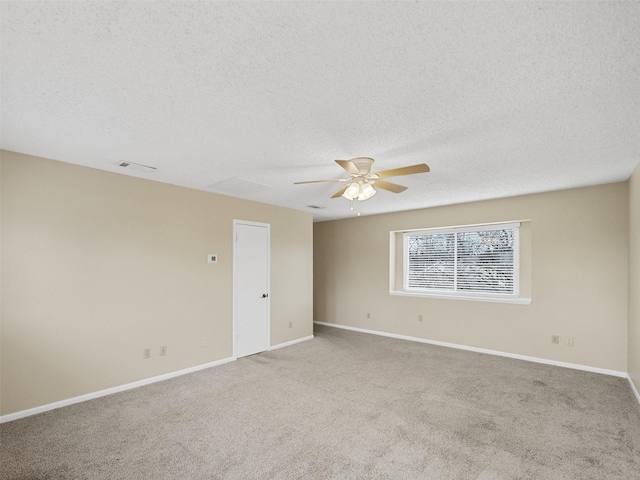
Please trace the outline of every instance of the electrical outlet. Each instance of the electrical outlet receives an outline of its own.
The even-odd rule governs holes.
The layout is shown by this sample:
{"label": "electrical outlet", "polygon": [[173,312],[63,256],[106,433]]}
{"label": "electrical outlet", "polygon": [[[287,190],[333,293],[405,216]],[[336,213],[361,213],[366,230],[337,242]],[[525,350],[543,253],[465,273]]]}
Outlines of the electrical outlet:
{"label": "electrical outlet", "polygon": [[208,347],[208,337],[204,336],[203,336],[201,340],[201,345],[203,348]]}
{"label": "electrical outlet", "polygon": [[419,322],[423,322],[423,315],[418,315],[418,320]]}
{"label": "electrical outlet", "polygon": [[574,345],[574,341],[573,337],[568,337],[567,340],[567,346],[573,347]]}
{"label": "electrical outlet", "polygon": [[367,319],[370,319],[371,317],[371,315],[368,311],[367,313]]}
{"label": "electrical outlet", "polygon": [[289,322],[289,328],[292,328],[293,322]]}
{"label": "electrical outlet", "polygon": [[147,359],[151,358],[151,348],[145,348],[143,351],[143,359]]}
{"label": "electrical outlet", "polygon": [[167,346],[161,346],[159,355],[162,356],[166,356],[167,354]]}
{"label": "electrical outlet", "polygon": [[559,344],[559,336],[557,335],[552,335],[551,338],[551,343],[554,344]]}

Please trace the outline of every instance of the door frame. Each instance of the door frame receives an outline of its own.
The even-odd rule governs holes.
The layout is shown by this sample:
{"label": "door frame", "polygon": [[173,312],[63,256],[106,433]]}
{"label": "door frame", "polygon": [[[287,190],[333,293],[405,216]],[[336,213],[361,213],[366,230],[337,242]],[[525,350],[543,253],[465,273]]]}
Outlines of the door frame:
{"label": "door frame", "polygon": [[270,289],[271,257],[271,243],[270,224],[258,222],[233,219],[233,236],[232,240],[233,250],[233,330],[233,336],[232,340],[233,346],[233,360],[237,360],[237,303],[237,281],[238,279],[236,270],[237,268],[237,225],[243,225],[259,227],[267,228],[267,292],[270,296],[266,298],[267,303],[266,324],[267,322],[266,335],[266,341],[267,351],[271,350],[271,345],[270,332],[271,328],[270,314],[271,298]]}

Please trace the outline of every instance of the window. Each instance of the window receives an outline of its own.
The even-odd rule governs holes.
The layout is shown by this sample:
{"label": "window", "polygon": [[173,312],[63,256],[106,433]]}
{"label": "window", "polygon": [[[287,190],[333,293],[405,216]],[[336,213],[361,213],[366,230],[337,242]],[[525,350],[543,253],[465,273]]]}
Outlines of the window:
{"label": "window", "polygon": [[501,224],[405,232],[403,251],[404,259],[403,288],[405,292],[462,297],[517,298],[519,293],[519,223]]}

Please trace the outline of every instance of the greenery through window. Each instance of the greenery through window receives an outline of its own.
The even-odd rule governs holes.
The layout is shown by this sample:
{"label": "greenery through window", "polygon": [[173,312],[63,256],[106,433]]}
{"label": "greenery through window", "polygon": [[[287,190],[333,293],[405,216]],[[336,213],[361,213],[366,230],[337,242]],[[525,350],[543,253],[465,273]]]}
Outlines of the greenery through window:
{"label": "greenery through window", "polygon": [[519,224],[504,224],[499,225],[437,229],[404,233],[404,291],[467,296],[495,296],[516,297],[518,294]]}

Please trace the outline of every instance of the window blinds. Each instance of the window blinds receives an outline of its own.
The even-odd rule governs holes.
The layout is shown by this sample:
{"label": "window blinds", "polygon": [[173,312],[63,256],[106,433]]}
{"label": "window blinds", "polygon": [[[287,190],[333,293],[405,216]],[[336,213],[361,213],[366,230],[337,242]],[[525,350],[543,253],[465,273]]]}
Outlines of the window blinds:
{"label": "window blinds", "polygon": [[458,228],[405,233],[405,275],[404,282],[405,290],[433,291],[442,293],[503,295],[512,296],[518,294],[519,224],[503,224],[498,225]]}

